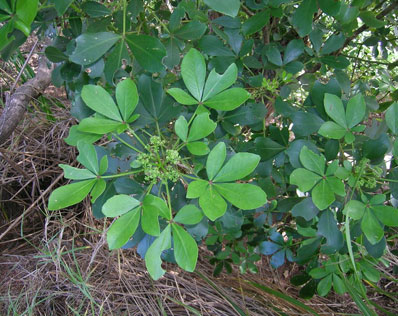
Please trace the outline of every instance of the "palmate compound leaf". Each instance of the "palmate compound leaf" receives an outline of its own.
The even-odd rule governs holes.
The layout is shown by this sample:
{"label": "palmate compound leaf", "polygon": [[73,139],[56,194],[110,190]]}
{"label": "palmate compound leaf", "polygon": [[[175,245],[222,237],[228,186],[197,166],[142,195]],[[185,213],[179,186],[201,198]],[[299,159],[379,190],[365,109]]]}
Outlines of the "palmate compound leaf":
{"label": "palmate compound leaf", "polygon": [[315,185],[321,178],[322,177],[306,169],[302,168],[298,168],[293,171],[290,176],[290,183],[298,186],[299,190],[303,192],[306,192],[312,189]]}
{"label": "palmate compound leaf", "polygon": [[115,195],[106,201],[102,208],[102,212],[105,216],[110,217],[116,217],[124,214],[132,210],[140,205],[140,201],[139,201],[132,197],[128,195],[124,194],[119,194],[121,195]]}
{"label": "palmate compound leaf", "polygon": [[368,240],[372,245],[374,245],[381,241],[384,236],[384,230],[377,218],[369,208],[366,208],[363,216],[361,222],[361,229],[364,234]]}
{"label": "palmate compound leaf", "polygon": [[[260,161],[260,156],[250,153],[237,153],[226,163],[214,178],[214,182],[228,182],[238,180],[243,178],[247,176],[252,173],[257,166]],[[222,152],[219,153],[222,155]]]}
{"label": "palmate compound leaf", "polygon": [[193,272],[195,269],[198,257],[198,249],[197,244],[193,237],[180,226],[173,223],[172,226],[173,237],[174,247],[174,254],[177,264],[183,269],[189,272]]}
{"label": "palmate compound leaf", "polygon": [[171,247],[171,226],[169,223],[161,233],[158,238],[154,241],[147,251],[145,255],[145,261],[146,267],[149,273],[154,280],[158,280],[159,278],[163,276],[166,271],[162,269],[161,264],[162,264],[161,255],[163,251]]}
{"label": "palmate compound leaf", "polygon": [[154,195],[149,194],[145,196],[143,203],[141,223],[142,228],[144,232],[150,235],[155,236],[159,236],[160,232],[160,228],[158,216],[162,216],[166,219],[171,219],[171,214],[167,205],[164,200]]}
{"label": "palmate compound leaf", "polygon": [[241,105],[249,99],[251,95],[245,89],[241,88],[231,88],[220,93],[210,98],[204,102],[204,105],[217,110],[226,111],[230,111],[235,109]]}
{"label": "palmate compound leaf", "polygon": [[220,217],[224,215],[227,209],[227,204],[225,201],[213,186],[208,186],[204,192],[200,195],[199,200],[199,204],[202,209],[204,213],[209,219],[213,221]]}
{"label": "palmate compound leaf", "polygon": [[82,201],[89,193],[95,184],[97,179],[89,179],[91,180],[86,180],[66,185],[58,188],[52,192],[49,199],[48,210],[56,210],[64,208],[78,203]]}
{"label": "palmate compound leaf", "polygon": [[314,172],[320,175],[324,175],[325,169],[326,160],[324,156],[322,155],[318,155],[311,150],[305,146],[301,149],[300,156],[300,160],[304,167],[309,170]]}
{"label": "palmate compound leaf", "polygon": [[205,4],[207,5],[214,10],[227,15],[233,17],[237,16],[240,6],[240,1],[238,0],[204,0]]}
{"label": "palmate compound leaf", "polygon": [[140,218],[140,212],[139,207],[133,210],[126,213],[120,217],[112,224],[107,233],[107,240],[109,249],[116,249],[120,248],[127,243],[129,239],[133,236],[138,226]]}

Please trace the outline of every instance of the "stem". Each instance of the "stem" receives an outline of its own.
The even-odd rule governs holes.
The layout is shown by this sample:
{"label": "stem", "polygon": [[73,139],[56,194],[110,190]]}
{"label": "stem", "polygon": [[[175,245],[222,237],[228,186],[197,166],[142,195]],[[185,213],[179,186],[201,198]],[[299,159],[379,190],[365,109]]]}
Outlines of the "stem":
{"label": "stem", "polygon": [[143,170],[141,169],[139,170],[132,171],[116,174],[117,175],[101,176],[102,179],[108,179],[121,177],[130,175],[142,172]]}
{"label": "stem", "polygon": [[126,146],[132,149],[137,152],[142,154],[143,152],[133,146],[125,141],[117,135],[115,134],[113,134],[114,137]]}
{"label": "stem", "polygon": [[126,32],[126,12],[127,4],[126,0],[123,0],[123,38],[125,38]]}
{"label": "stem", "polygon": [[133,135],[145,149],[146,145],[141,139],[134,131],[129,125],[128,128],[129,130]]}
{"label": "stem", "polygon": [[184,174],[181,176],[194,180],[200,180],[200,178],[196,177],[197,178]]}
{"label": "stem", "polygon": [[172,219],[172,214],[171,199],[169,190],[167,181],[165,182],[164,183],[164,184],[166,188],[167,198],[168,204],[170,215],[170,219]]}

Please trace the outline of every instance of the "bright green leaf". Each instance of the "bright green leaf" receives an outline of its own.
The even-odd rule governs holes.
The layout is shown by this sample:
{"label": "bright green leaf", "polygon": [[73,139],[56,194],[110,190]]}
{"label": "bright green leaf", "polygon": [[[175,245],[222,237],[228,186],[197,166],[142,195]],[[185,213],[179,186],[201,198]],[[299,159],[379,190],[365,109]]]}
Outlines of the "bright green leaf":
{"label": "bright green leaf", "polygon": [[306,169],[302,168],[298,168],[293,171],[290,176],[290,183],[294,185],[297,185],[300,191],[305,192],[309,191],[310,189],[314,187],[317,182],[322,178],[318,175]]}
{"label": "bright green leaf", "polygon": [[91,144],[84,142],[80,141],[77,145],[78,150],[79,154],[77,158],[78,162],[79,162],[89,170],[97,175],[99,172],[99,168],[97,154],[94,146]]}
{"label": "bright green leaf", "polygon": [[200,196],[204,194],[209,184],[207,181],[201,180],[197,180],[189,183],[187,191],[187,198],[191,199],[200,197]]}
{"label": "bright green leaf", "polygon": [[165,201],[162,199],[153,195],[149,194],[147,195],[146,195],[144,200],[143,202],[143,206],[147,208],[153,208],[157,210],[160,216],[164,217],[164,218],[169,220],[171,219],[171,215],[168,207]]}
{"label": "bright green leaf", "polygon": [[218,184],[214,184],[214,186],[219,193],[228,201],[235,206],[243,210],[249,210],[258,208],[264,205],[267,201],[267,197],[264,191],[259,187],[251,184],[245,183],[222,183]]}
{"label": "bright green leaf", "polygon": [[121,121],[109,120],[111,119],[93,117],[89,117],[80,121],[79,125],[77,125],[79,131],[87,133],[103,135],[111,132],[118,131],[122,128],[127,129],[127,125],[120,122]]}
{"label": "bright green leaf", "polygon": [[177,264],[183,269],[189,272],[193,272],[196,266],[198,255],[198,247],[196,242],[191,235],[187,232],[180,226],[173,223],[172,225],[174,248],[174,253]]}
{"label": "bright green leaf", "polygon": [[226,90],[207,100],[203,103],[207,106],[214,109],[224,111],[229,111],[233,110],[241,105],[249,99],[251,95],[245,89],[241,88],[233,88]]}
{"label": "bright green leaf", "polygon": [[191,126],[189,134],[187,140],[189,142],[196,141],[205,137],[206,137],[210,134],[216,129],[217,125],[217,123],[213,122],[209,117],[209,113],[200,113],[194,120]]}
{"label": "bright green leaf", "polygon": [[327,276],[318,283],[317,290],[319,295],[321,296],[325,296],[330,292],[332,284],[332,274],[330,274]]}
{"label": "bright green leaf", "polygon": [[314,188],[312,191],[312,198],[315,205],[321,210],[325,209],[332,204],[335,200],[335,195],[331,188],[326,180],[321,180]]}
{"label": "bright green leaf", "polygon": [[191,48],[188,52],[183,59],[181,66],[181,74],[184,82],[186,86],[192,95],[199,101],[201,100],[204,86],[205,84],[206,70],[206,66],[204,58],[198,50]]}
{"label": "bright green leaf", "polygon": [[378,220],[373,213],[369,208],[366,208],[364,215],[361,222],[361,227],[362,231],[365,235],[369,242],[373,245],[377,244],[383,237],[384,235],[384,230],[381,226]]}
{"label": "bright green leaf", "polygon": [[201,210],[194,205],[190,204],[186,205],[180,209],[174,218],[174,221],[185,225],[195,225],[199,223],[202,219],[203,218],[203,214]]}
{"label": "bright green leaf", "polygon": [[78,180],[82,180],[96,178],[96,175],[87,169],[81,169],[69,166],[70,165],[60,164],[59,167],[61,167],[64,171],[64,177],[67,179]]}
{"label": "bright green leaf", "polygon": [[125,245],[135,232],[137,228],[139,223],[140,215],[139,209],[135,209],[123,215],[114,222],[109,229],[107,233],[107,239],[108,245],[110,250],[118,249]]}
{"label": "bright green leaf", "polygon": [[110,217],[116,217],[124,214],[134,209],[140,205],[140,201],[139,201],[132,197],[128,195],[122,194],[118,194],[120,195],[115,195],[107,200],[104,204],[102,208],[102,212],[105,216]]}
{"label": "bright green leaf", "polygon": [[335,95],[327,93],[325,93],[324,102],[324,107],[327,114],[338,124],[343,127],[347,128],[347,125],[345,111],[344,106],[340,98]]}
{"label": "bright green leaf", "polygon": [[90,193],[91,199],[91,203],[95,203],[95,202],[99,196],[101,196],[104,191],[105,191],[106,187],[106,182],[104,179],[100,178],[98,179],[97,179],[95,184],[93,188]]}
{"label": "bright green leaf", "polygon": [[389,127],[393,134],[398,135],[398,102],[394,102],[388,109],[385,114],[385,117],[388,128]]}
{"label": "bright green leaf", "polygon": [[83,100],[86,104],[89,107],[93,110],[107,117],[116,121],[122,122],[123,121],[120,115],[118,108],[112,98],[106,90],[100,86],[94,85],[87,85],[83,87],[81,95]]}
{"label": "bright green leaf", "polygon": [[372,206],[372,209],[377,218],[381,221],[384,225],[392,227],[398,227],[398,209],[395,208],[390,206],[381,205],[379,206]]}
{"label": "bright green leaf", "polygon": [[89,193],[97,180],[93,179],[91,180],[87,180],[66,185],[58,188],[51,193],[49,200],[48,209],[51,210],[56,210],[60,209],[65,208],[78,203],[82,201]]}
{"label": "bright green leaf", "polygon": [[325,166],[326,160],[324,156],[323,155],[319,155],[315,153],[311,150],[305,146],[301,149],[300,156],[300,160],[304,167],[309,170],[314,172],[320,175],[324,175],[325,173]]}
{"label": "bright green leaf", "polygon": [[347,105],[346,113],[346,117],[348,128],[352,128],[356,125],[360,123],[364,118],[366,110],[366,106],[364,98],[361,94],[357,94],[357,95],[350,99]]}
{"label": "bright green leaf", "polygon": [[331,121],[327,121],[321,126],[318,132],[320,135],[333,139],[340,139],[347,133],[346,129],[335,123]]}
{"label": "bright green leaf", "polygon": [[250,153],[237,153],[228,161],[216,176],[213,181],[216,182],[226,182],[238,180],[243,178],[247,176],[252,173],[257,166],[260,161],[260,156]]}
{"label": "bright green leaf", "polygon": [[212,149],[207,159],[206,165],[206,169],[208,177],[209,180],[213,180],[215,176],[220,170],[226,158],[226,147],[224,142],[220,142]]}
{"label": "bright green leaf", "polygon": [[135,109],[138,103],[138,93],[136,85],[132,79],[128,78],[117,84],[116,89],[116,96],[117,104],[120,110],[120,112],[124,121],[128,120]]}
{"label": "bright green leaf", "polygon": [[187,144],[187,148],[191,154],[199,156],[207,155],[210,151],[210,150],[207,144],[203,142],[192,142]]}
{"label": "bright green leaf", "polygon": [[159,278],[163,276],[166,271],[162,269],[161,264],[162,264],[161,255],[163,251],[171,247],[171,226],[169,223],[159,236],[152,244],[147,251],[145,255],[145,261],[146,267],[149,273],[154,280],[158,280]]}
{"label": "bright green leaf", "polygon": [[175,131],[177,135],[181,140],[185,142],[187,141],[188,129],[188,124],[184,116],[180,116],[176,121],[174,127]]}
{"label": "bright green leaf", "polygon": [[204,213],[209,219],[213,221],[225,214],[227,208],[227,204],[225,201],[215,189],[215,188],[209,185],[205,191],[199,198],[199,204],[202,209]]}
{"label": "bright green leaf", "polygon": [[215,69],[211,71],[206,81],[202,100],[205,101],[223,91],[231,86],[237,79],[238,72],[236,64],[232,63],[222,75],[218,74]]}
{"label": "bright green leaf", "polygon": [[17,0],[16,5],[16,14],[19,19],[28,27],[30,28],[31,25],[33,21],[36,16],[38,9],[39,0]]}
{"label": "bright green leaf", "polygon": [[183,90],[179,88],[172,88],[167,90],[167,93],[171,95],[178,103],[185,105],[193,105],[198,104],[198,101],[196,100],[191,96]]}

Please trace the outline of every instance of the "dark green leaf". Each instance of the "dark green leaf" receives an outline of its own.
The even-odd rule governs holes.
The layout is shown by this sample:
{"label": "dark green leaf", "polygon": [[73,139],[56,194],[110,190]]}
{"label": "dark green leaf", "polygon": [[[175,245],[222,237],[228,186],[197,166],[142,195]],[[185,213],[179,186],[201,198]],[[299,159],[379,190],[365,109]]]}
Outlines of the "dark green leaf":
{"label": "dark green leaf", "polygon": [[277,47],[273,45],[268,45],[265,50],[265,54],[268,59],[269,62],[278,66],[282,66],[283,64],[282,60],[281,55]]}
{"label": "dark green leaf", "polygon": [[294,13],[292,19],[292,24],[296,29],[301,38],[309,34],[312,30],[313,15],[317,10],[316,0],[304,0],[299,6]]}
{"label": "dark green leaf", "polygon": [[285,147],[274,141],[269,138],[262,137],[258,137],[255,141],[256,153],[260,155],[262,160],[267,160],[274,157],[275,156],[279,153],[286,149],[285,148]]}
{"label": "dark green leaf", "polygon": [[304,44],[302,40],[300,39],[294,39],[289,42],[286,48],[284,55],[284,63],[285,65],[297,59],[304,51]]}
{"label": "dark green leaf", "polygon": [[372,209],[377,218],[385,225],[387,226],[396,227],[398,226],[398,209],[395,208],[390,206],[381,205],[379,206],[372,206]]}
{"label": "dark green leaf", "polygon": [[134,56],[141,67],[150,72],[158,72],[163,71],[164,67],[162,63],[162,59],[166,56],[166,50],[162,43],[161,43],[159,39],[146,35],[137,35],[131,34],[126,36],[126,41]]}
{"label": "dark green leaf", "polygon": [[398,135],[398,102],[394,102],[388,109],[385,114],[385,117],[387,125],[390,129],[395,135]]}
{"label": "dark green leaf", "polygon": [[75,63],[81,65],[88,65],[93,63],[103,56],[120,38],[120,35],[108,32],[103,32],[99,33],[86,33],[81,35],[76,38],[76,48],[72,55],[70,56],[70,60]]}
{"label": "dark green leaf", "polygon": [[107,7],[100,3],[93,1],[88,1],[84,3],[83,3],[81,7],[84,12],[91,17],[93,17],[93,18],[105,16],[111,14],[111,12]]}
{"label": "dark green leaf", "polygon": [[359,16],[366,26],[374,28],[380,28],[386,25],[387,22],[386,21],[378,20],[375,13],[370,11],[362,11],[359,15]]}
{"label": "dark green leaf", "polygon": [[268,9],[266,9],[256,14],[245,21],[242,26],[242,33],[247,36],[255,33],[259,31],[267,24],[268,24],[270,17],[270,13]]}
{"label": "dark green leaf", "polygon": [[204,34],[205,33],[207,28],[206,25],[198,21],[192,21],[186,24],[185,24],[181,27],[178,30],[174,31],[174,35],[179,38],[183,40],[197,40],[201,38]]}
{"label": "dark green leaf", "polygon": [[309,136],[310,135],[318,131],[321,126],[324,122],[320,117],[312,113],[300,111],[296,111],[292,116],[293,126],[292,130],[297,137]]}
{"label": "dark green leaf", "polygon": [[329,249],[331,253],[335,252],[339,250],[343,247],[344,241],[342,234],[337,225],[337,221],[334,217],[333,212],[329,210],[325,210],[320,216],[318,224],[318,233],[327,239],[327,244],[326,244]]}
{"label": "dark green leaf", "polygon": [[229,16],[234,17],[238,14],[240,6],[240,1],[238,0],[204,0],[205,4],[207,5],[214,10]]}
{"label": "dark green leaf", "polygon": [[327,55],[332,53],[336,51],[342,47],[345,41],[345,36],[341,33],[339,34],[330,36],[326,42],[325,43],[321,50],[321,54],[323,55]]}
{"label": "dark green leaf", "polygon": [[309,198],[306,198],[301,202],[295,205],[292,209],[292,215],[296,217],[300,216],[304,218],[307,222],[311,220],[318,214],[319,210],[314,204],[312,201],[311,197],[307,197]]}

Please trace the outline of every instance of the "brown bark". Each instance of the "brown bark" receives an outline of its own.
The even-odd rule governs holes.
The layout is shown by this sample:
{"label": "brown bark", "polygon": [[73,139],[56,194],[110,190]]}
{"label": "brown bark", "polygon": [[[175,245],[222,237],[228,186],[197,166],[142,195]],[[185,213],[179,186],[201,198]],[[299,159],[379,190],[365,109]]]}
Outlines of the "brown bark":
{"label": "brown bark", "polygon": [[35,77],[16,89],[14,93],[7,98],[5,107],[0,117],[0,145],[7,141],[10,136],[24,116],[28,104],[32,99],[36,99],[51,83],[51,77],[52,67],[47,67],[48,60],[43,56],[40,60],[38,69]]}

